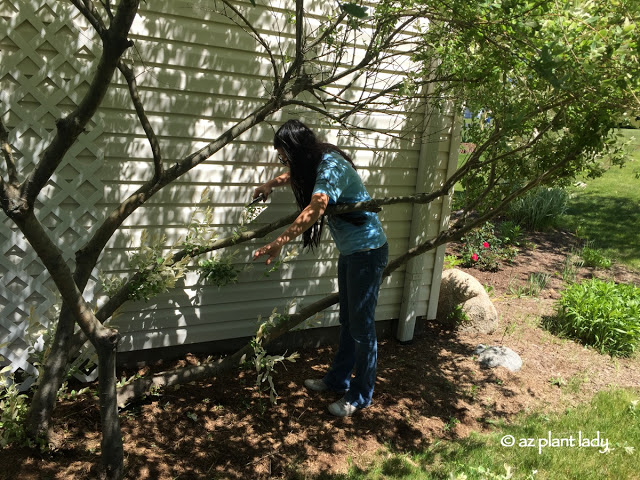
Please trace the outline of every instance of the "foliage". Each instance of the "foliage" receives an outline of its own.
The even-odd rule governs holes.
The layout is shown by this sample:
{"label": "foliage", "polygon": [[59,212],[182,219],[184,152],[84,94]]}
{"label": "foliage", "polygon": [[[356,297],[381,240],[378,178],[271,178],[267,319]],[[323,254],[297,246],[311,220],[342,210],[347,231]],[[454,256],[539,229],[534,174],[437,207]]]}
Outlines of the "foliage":
{"label": "foliage", "polygon": [[497,236],[500,238],[503,245],[518,247],[522,241],[523,237],[522,227],[517,223],[513,221],[501,221],[497,226]]}
{"label": "foliage", "polygon": [[494,225],[488,221],[482,226],[471,231],[461,239],[462,243],[459,255],[463,266],[468,267],[475,267],[481,270],[490,271],[498,271],[502,262],[512,260],[515,256],[518,250],[507,246],[503,246],[502,240],[496,236]]}
{"label": "foliage", "polygon": [[[497,205],[509,205],[507,199],[514,188],[541,174],[539,183],[543,185],[567,185],[577,173],[595,177],[603,172],[602,162],[606,159],[617,165],[623,162],[625,154],[616,144],[612,130],[617,124],[624,102],[637,106],[638,78],[628,70],[638,71],[638,4],[630,1],[618,2],[615,7],[605,2],[521,2],[487,1],[456,3],[457,14],[455,22],[433,22],[425,36],[435,48],[430,52],[422,52],[421,57],[439,65],[427,71],[432,75],[447,74],[454,78],[467,80],[440,87],[458,100],[473,114],[465,131],[465,139],[477,148],[463,160],[462,167],[468,166],[474,173],[461,178],[467,210],[480,209],[485,212]],[[553,177],[542,174],[547,168],[554,172]],[[560,158],[571,158],[572,162],[561,164]],[[625,72],[621,79],[614,71]],[[459,35],[448,35],[455,30]]]}
{"label": "foliage", "polygon": [[534,272],[529,275],[528,279],[529,295],[535,297],[537,297],[540,293],[547,285],[552,275],[542,272]]}
{"label": "foliage", "polygon": [[147,230],[142,230],[140,245],[137,250],[130,258],[130,266],[141,275],[138,279],[130,285],[129,299],[136,300],[144,299],[146,301],[161,293],[165,292],[174,287],[177,281],[185,275],[186,269],[191,258],[186,256],[175,262],[171,252],[162,257],[162,253],[165,237],[155,237],[149,241]]}
{"label": "foliage", "polygon": [[0,449],[12,443],[23,443],[27,438],[24,426],[24,422],[28,407],[28,396],[20,392],[17,385],[9,378],[3,375],[12,368],[9,365],[0,372]]}
{"label": "foliage", "polygon": [[463,325],[469,323],[469,318],[466,312],[465,312],[460,304],[454,306],[453,310],[448,314],[447,318],[447,322],[451,323],[455,325]]}
{"label": "foliage", "polygon": [[187,228],[187,234],[182,246],[188,256],[193,256],[210,246],[217,236],[213,228],[213,210],[210,204],[210,190],[208,186],[202,193],[198,207],[193,212]]}
{"label": "foliage", "polygon": [[583,266],[584,263],[577,253],[573,251],[563,260],[562,279],[564,282],[571,283],[575,281],[577,274],[577,268]]}
{"label": "foliage", "polygon": [[299,253],[296,247],[287,250],[284,256],[275,261],[272,265],[265,270],[264,275],[265,277],[269,277],[273,273],[279,270],[282,266],[287,264],[297,257]]}
{"label": "foliage", "polygon": [[591,279],[578,284],[574,284],[565,289],[557,303],[557,315],[545,321],[545,326],[554,333],[576,339],[597,349],[602,353],[607,353],[613,356],[629,356],[635,351],[640,341],[640,287],[628,284],[618,284],[597,279]]}
{"label": "foliage", "polygon": [[237,283],[240,270],[232,263],[233,259],[233,255],[227,256],[215,256],[212,258],[199,261],[198,265],[201,277],[208,283],[221,287],[230,284]]}
{"label": "foliage", "polygon": [[[12,367],[9,364],[0,370],[0,450],[11,444],[24,444],[31,445],[34,443],[28,438],[24,424],[29,404],[28,394],[20,392],[19,384],[15,380],[14,376],[10,374]],[[0,355],[0,361],[5,361],[4,357]],[[32,311],[30,317],[34,316]]]}
{"label": "foliage", "polygon": [[508,290],[509,294],[518,298],[527,297],[538,297],[540,293],[547,286],[551,276],[550,274],[542,272],[533,272],[528,277],[525,285],[521,285],[513,278],[509,281]]}
{"label": "foliage", "polygon": [[529,192],[511,203],[505,214],[508,218],[529,231],[543,231],[551,228],[557,226],[563,214],[565,213],[569,196],[564,188],[552,188],[540,187]]}
{"label": "foliage", "polygon": [[[273,380],[273,376],[276,366],[281,363],[288,362],[294,363],[301,356],[296,352],[288,356],[284,355],[270,355],[264,347],[262,342],[271,330],[288,317],[278,314],[275,308],[268,319],[260,324],[256,335],[252,340],[250,344],[254,352],[254,357],[253,362],[257,375],[255,386],[261,392],[268,391],[271,404],[277,404],[277,394]],[[261,318],[257,320],[260,322]]]}
{"label": "foliage", "polygon": [[446,269],[450,269],[455,268],[463,263],[463,260],[454,255],[447,255],[444,257],[444,261],[443,268]]}
{"label": "foliage", "polygon": [[591,242],[587,242],[587,243],[582,249],[580,253],[580,257],[582,258],[584,266],[598,268],[603,269],[607,269],[611,268],[612,264],[612,260],[600,249],[593,247]]}

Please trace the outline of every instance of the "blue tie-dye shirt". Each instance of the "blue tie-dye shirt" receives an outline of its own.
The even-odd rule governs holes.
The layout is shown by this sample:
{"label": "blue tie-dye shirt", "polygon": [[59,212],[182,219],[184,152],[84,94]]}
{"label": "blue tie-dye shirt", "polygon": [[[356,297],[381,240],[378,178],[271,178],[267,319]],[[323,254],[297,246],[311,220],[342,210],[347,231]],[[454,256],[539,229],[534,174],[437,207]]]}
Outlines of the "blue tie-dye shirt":
{"label": "blue tie-dye shirt", "polygon": [[[350,163],[336,152],[324,153],[323,158],[319,165],[313,194],[320,193],[326,194],[329,198],[329,204],[349,204],[363,201],[367,201],[371,199],[360,177]],[[337,215],[328,215],[328,225],[333,238],[340,253],[346,255],[365,250],[378,248],[388,242],[376,212],[365,212],[349,214],[342,218]],[[351,218],[356,220],[357,225],[343,218]]]}

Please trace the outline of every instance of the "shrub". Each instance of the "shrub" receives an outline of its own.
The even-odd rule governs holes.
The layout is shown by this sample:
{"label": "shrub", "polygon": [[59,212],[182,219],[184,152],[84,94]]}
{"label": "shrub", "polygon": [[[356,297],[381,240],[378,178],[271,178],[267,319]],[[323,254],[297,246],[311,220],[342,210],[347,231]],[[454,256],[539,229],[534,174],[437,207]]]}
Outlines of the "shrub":
{"label": "shrub", "polygon": [[498,236],[501,238],[503,245],[520,246],[520,241],[521,243],[523,237],[522,228],[520,225],[513,221],[502,221],[497,227]]}
{"label": "shrub", "polygon": [[[28,439],[24,428],[24,422],[28,408],[28,398],[26,394],[19,392],[17,385],[11,381],[0,385],[0,449],[10,444],[15,443],[22,444]],[[7,369],[6,368],[0,374],[4,375]]]}
{"label": "shrub", "polygon": [[617,284],[596,279],[569,286],[563,293],[557,304],[557,316],[546,321],[545,326],[555,333],[576,339],[583,343],[594,347],[602,353],[608,353],[613,356],[628,356],[634,352],[640,340],[640,288],[629,284]]}
{"label": "shrub", "polygon": [[565,213],[569,196],[565,190],[560,188],[554,188],[538,187],[512,202],[506,213],[506,217],[527,229],[531,231],[542,231],[552,228],[556,226],[561,216]]}
{"label": "shrub", "polygon": [[463,244],[460,253],[463,267],[475,267],[481,270],[490,271],[495,271],[499,270],[501,262],[511,260],[515,257],[517,250],[511,247],[505,248],[500,238],[495,235],[495,229],[492,223],[488,222],[481,227],[473,230],[466,234],[462,239]]}

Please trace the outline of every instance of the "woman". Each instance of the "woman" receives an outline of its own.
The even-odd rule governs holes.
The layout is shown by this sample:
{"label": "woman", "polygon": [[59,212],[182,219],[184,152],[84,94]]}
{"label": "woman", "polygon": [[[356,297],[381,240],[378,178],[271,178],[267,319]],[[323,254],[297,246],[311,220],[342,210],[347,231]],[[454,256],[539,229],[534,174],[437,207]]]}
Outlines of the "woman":
{"label": "woman", "polygon": [[[376,374],[377,346],[374,317],[382,274],[388,260],[388,247],[386,238],[376,212],[356,212],[351,214],[331,215],[328,219],[329,228],[340,254],[338,264],[338,276],[341,330],[339,348],[330,368],[323,379],[307,379],[304,383],[309,390],[320,392],[330,390],[345,393],[342,399],[329,405],[329,411],[336,416],[349,416],[371,403]],[[323,213],[329,204],[347,204],[371,200],[350,157],[336,146],[320,142],[309,128],[297,120],[289,120],[277,131],[273,143],[279,159],[290,170],[255,189],[253,199],[262,194],[265,201],[275,187],[290,184],[301,212],[295,221],[276,240],[254,252],[254,260],[267,254],[267,265],[277,258],[285,244],[302,234],[304,246],[312,249],[318,246],[324,222]],[[355,376],[351,377],[355,366]]]}

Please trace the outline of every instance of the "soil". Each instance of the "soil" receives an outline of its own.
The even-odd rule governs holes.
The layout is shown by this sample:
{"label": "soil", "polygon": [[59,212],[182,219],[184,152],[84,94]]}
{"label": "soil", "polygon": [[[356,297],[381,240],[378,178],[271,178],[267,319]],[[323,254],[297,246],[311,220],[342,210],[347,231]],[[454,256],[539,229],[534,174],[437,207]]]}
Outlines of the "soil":
{"label": "soil", "polygon": [[[423,333],[407,346],[390,339],[380,341],[378,376],[373,405],[344,420],[332,417],[325,408],[340,395],[309,393],[302,385],[305,378],[321,376],[335,353],[332,347],[302,351],[299,362],[279,368],[274,383],[280,396],[275,407],[254,389],[255,374],[245,369],[221,378],[168,390],[121,411],[128,479],[200,479],[207,478],[246,479],[289,478],[302,471],[296,478],[315,478],[322,474],[345,474],[351,465],[366,466],[376,452],[386,448],[395,451],[417,451],[444,439],[454,439],[489,430],[496,419],[512,420],[519,412],[554,411],[589,400],[595,392],[614,386],[638,388],[640,384],[639,358],[613,359],[567,339],[560,339],[540,327],[541,318],[554,314],[554,303],[563,287],[561,276],[565,259],[579,241],[567,232],[529,235],[529,248],[522,250],[511,264],[494,273],[466,269],[488,288],[500,317],[499,328],[491,335],[467,334],[444,329],[437,321],[425,322]],[[95,478],[100,453],[99,412],[96,402],[89,395],[79,399],[61,401],[55,412],[55,450],[45,454],[25,448],[11,447],[0,451],[0,474],[1,479],[76,479]],[[523,358],[522,370],[513,373],[501,367],[490,370],[480,368],[471,353],[479,344],[508,346]],[[611,278],[619,282],[640,284],[640,273],[618,266],[604,272],[581,267],[577,279],[595,276]],[[525,286],[532,271],[551,274],[550,282],[537,298],[515,295],[519,286]],[[190,355],[179,363],[194,363],[200,360]]]}

